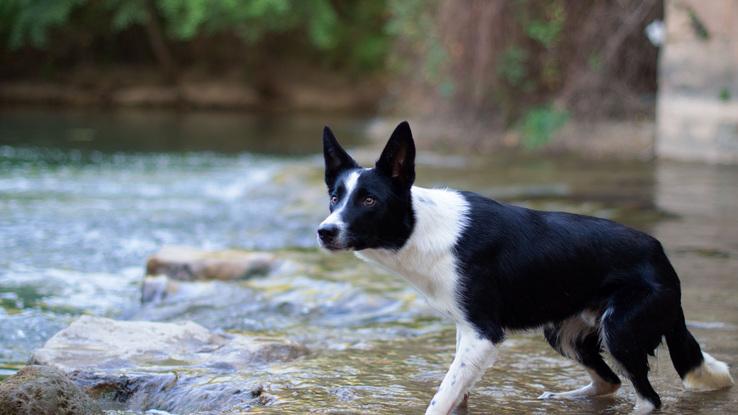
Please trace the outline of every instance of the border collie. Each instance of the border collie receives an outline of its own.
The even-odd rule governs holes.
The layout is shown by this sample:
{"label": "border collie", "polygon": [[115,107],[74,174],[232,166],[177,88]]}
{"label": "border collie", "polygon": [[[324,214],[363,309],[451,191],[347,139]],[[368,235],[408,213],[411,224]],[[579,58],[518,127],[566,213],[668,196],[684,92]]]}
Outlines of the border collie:
{"label": "border collie", "polygon": [[679,280],[660,243],[651,236],[608,220],[561,212],[538,211],[496,202],[475,193],[442,189],[430,189],[413,186],[415,147],[408,122],[397,125],[374,168],[361,168],[339,144],[328,126],[324,130],[325,179],[329,195],[330,214],[316,230],[320,246],[330,251],[352,250],[361,258],[406,278],[427,300],[433,308],[453,320],[457,329],[455,357],[425,414],[449,414],[466,398],[469,391],[496,359],[498,346],[509,330],[542,328],[546,339],[557,352],[582,364],[592,378],[590,384],[574,391],[541,394],[541,399],[587,397],[614,394],[621,384],[619,376],[604,362],[601,352],[609,352],[622,375],[632,382],[637,395],[635,413],[648,413],[662,404],[648,379],[648,358],[665,337],[674,367],[688,390],[705,391],[729,387],[733,382],[727,366],[703,351],[687,328],[681,305]]}

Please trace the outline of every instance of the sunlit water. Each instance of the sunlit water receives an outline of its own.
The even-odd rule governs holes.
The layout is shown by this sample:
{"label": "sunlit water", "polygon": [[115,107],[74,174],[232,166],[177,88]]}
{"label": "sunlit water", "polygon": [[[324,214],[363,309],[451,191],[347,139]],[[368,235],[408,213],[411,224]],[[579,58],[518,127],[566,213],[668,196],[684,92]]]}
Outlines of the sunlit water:
{"label": "sunlit water", "polygon": [[[279,397],[275,405],[253,409],[257,413],[421,413],[453,356],[454,332],[450,323],[437,318],[402,280],[379,273],[349,255],[328,255],[314,249],[314,229],[325,214],[326,204],[321,178],[320,131],[325,121],[335,125],[339,137],[353,147],[362,146],[365,120],[352,118],[265,116],[230,114],[0,112],[0,366],[7,375],[29,358],[31,351],[80,314],[165,321],[194,320],[210,328],[288,339],[307,345],[312,353],[298,361],[269,366],[241,376],[264,383],[268,392]],[[531,207],[571,211],[611,218],[651,232],[662,240],[682,279],[685,311],[699,342],[715,356],[735,366],[738,361],[738,168],[670,163],[611,163],[501,154],[486,158],[421,152],[418,161],[419,185],[460,187]],[[634,394],[627,384],[614,398],[565,402],[535,400],[542,391],[576,388],[588,381],[583,371],[551,350],[536,332],[513,334],[503,346],[500,360],[473,392],[469,413],[628,413]],[[213,249],[233,247],[274,250],[293,265],[272,276],[238,283],[214,282],[197,285],[193,295],[153,305],[140,306],[140,287],[145,259],[162,246],[174,244]],[[702,394],[683,392],[664,348],[655,362],[653,380],[666,405],[662,413],[728,413],[738,405],[738,392],[734,390]],[[377,154],[372,148],[358,151],[359,160],[369,162]]]}

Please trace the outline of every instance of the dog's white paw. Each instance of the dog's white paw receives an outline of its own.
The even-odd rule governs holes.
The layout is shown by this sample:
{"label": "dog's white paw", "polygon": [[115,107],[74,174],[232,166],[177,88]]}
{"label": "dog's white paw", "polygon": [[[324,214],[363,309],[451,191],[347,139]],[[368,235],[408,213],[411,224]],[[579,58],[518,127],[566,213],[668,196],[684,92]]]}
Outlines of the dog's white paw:
{"label": "dog's white paw", "polygon": [[538,399],[545,400],[552,399],[556,399],[558,394],[557,393],[549,392],[546,391],[538,397]]}
{"label": "dog's white paw", "polygon": [[645,415],[649,414],[654,411],[655,407],[652,403],[646,400],[639,399],[636,404],[633,410],[632,415]]}
{"label": "dog's white paw", "polygon": [[578,389],[570,391],[554,393],[555,392],[545,392],[537,398],[539,399],[575,399],[587,397],[604,396],[614,394],[619,388],[621,384],[613,384],[602,382],[593,383]]}

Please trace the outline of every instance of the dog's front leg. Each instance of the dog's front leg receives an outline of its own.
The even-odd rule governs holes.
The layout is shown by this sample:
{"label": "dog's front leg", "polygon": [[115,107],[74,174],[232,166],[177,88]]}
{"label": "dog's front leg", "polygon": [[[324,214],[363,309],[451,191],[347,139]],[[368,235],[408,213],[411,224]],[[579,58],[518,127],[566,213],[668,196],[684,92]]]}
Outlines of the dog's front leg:
{"label": "dog's front leg", "polygon": [[480,336],[474,328],[464,325],[457,325],[457,350],[453,361],[438,390],[426,411],[426,415],[448,415],[463,401],[465,395],[495,361],[497,353],[497,348],[492,342]]}

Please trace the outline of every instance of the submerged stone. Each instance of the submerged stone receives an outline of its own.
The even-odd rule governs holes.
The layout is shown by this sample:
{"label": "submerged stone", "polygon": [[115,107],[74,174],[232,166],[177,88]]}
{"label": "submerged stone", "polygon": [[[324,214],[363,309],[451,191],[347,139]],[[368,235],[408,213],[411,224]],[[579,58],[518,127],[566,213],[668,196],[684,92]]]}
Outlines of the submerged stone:
{"label": "submerged stone", "polygon": [[100,406],[89,397],[60,370],[50,366],[40,366],[34,365],[25,367],[12,376],[0,383],[0,415],[78,415],[103,414]]}
{"label": "submerged stone", "polygon": [[186,281],[215,279],[220,280],[234,280],[267,274],[275,268],[277,264],[276,256],[271,253],[234,250],[216,251],[205,251],[187,247],[165,247],[148,259],[146,266],[146,274],[150,276],[164,275],[175,280]]}
{"label": "submerged stone", "polygon": [[257,382],[241,381],[226,378],[203,376],[183,376],[177,373],[154,374],[100,373],[88,371],[73,371],[69,376],[91,396],[99,401],[108,409],[122,409],[137,412],[143,412],[154,410],[177,414],[218,414],[230,411],[245,411],[257,406],[269,405],[276,401],[276,397],[265,392],[263,385]]}
{"label": "submerged stone", "polygon": [[52,365],[68,373],[73,380],[106,407],[140,411],[155,409],[177,413],[214,412],[228,408],[247,409],[255,405],[267,404],[276,399],[263,392],[263,386],[258,381],[242,376],[271,363],[289,361],[308,353],[304,347],[288,342],[257,339],[246,336],[214,333],[193,322],[165,323],[138,321],[117,321],[106,318],[83,316],[48,340],[44,347],[34,352],[32,363]]}

